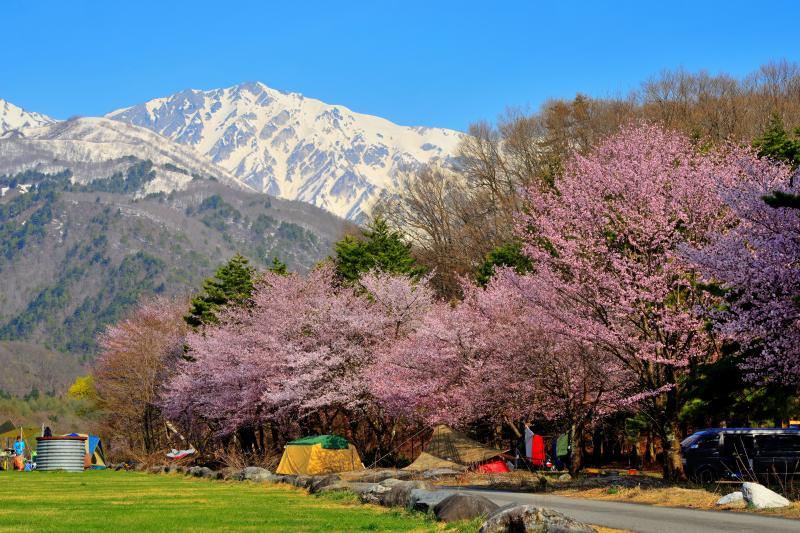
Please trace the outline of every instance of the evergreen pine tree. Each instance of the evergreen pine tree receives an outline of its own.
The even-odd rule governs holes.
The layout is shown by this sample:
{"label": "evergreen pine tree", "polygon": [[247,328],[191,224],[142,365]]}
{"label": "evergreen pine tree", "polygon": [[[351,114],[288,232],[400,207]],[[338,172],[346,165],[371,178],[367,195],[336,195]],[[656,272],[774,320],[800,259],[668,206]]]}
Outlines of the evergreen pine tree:
{"label": "evergreen pine tree", "polygon": [[520,243],[516,242],[509,242],[498,247],[491,251],[487,256],[485,261],[478,269],[476,273],[476,282],[481,286],[485,287],[488,283],[494,274],[496,267],[501,266],[512,267],[517,273],[522,274],[529,272],[534,268],[530,258],[523,253]]}
{"label": "evergreen pine tree", "polygon": [[363,273],[376,269],[389,273],[400,274],[415,276],[419,275],[425,270],[417,265],[411,251],[411,245],[404,241],[402,232],[392,230],[384,219],[377,217],[363,230],[360,238],[348,236],[336,243],[335,249],[336,253],[334,260],[337,273],[343,280],[349,283],[355,283]]}
{"label": "evergreen pine tree", "polygon": [[[787,163],[795,170],[800,169],[800,128],[795,128],[793,138],[787,133],[779,116],[774,114],[767,129],[763,135],[753,141],[753,146],[761,157],[766,157]],[[800,195],[776,191],[762,199],[771,207],[778,208],[782,207],[800,209]]]}
{"label": "evergreen pine tree", "polygon": [[796,128],[794,132],[793,139],[785,129],[782,120],[776,115],[771,118],[770,124],[764,134],[753,141],[753,146],[761,157],[768,157],[772,159],[788,163],[792,168],[796,168],[800,167],[800,128]]}
{"label": "evergreen pine tree", "polygon": [[287,265],[283,262],[276,256],[273,259],[271,264],[267,270],[274,273],[281,275],[286,275],[289,273]]}
{"label": "evergreen pine tree", "polygon": [[253,280],[255,269],[249,265],[249,259],[237,254],[226,263],[218,268],[214,276],[205,280],[203,284],[203,292],[192,299],[189,313],[185,318],[186,322],[194,328],[204,324],[216,323],[218,319],[216,312],[223,305],[244,305],[252,296],[254,287]]}

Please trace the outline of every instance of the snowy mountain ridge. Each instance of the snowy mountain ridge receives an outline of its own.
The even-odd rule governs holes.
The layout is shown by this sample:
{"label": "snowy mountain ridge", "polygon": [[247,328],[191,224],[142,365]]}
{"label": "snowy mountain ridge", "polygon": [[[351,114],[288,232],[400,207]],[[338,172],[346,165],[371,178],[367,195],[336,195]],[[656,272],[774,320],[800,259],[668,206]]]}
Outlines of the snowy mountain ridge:
{"label": "snowy mountain ridge", "polygon": [[147,183],[142,193],[168,192],[184,189],[195,177],[214,178],[238,189],[250,189],[235,177],[190,148],[178,145],[147,129],[104,118],[87,117],[10,130],[0,136],[0,175],[14,175],[30,170],[45,173],[56,173],[68,168],[72,173],[74,182],[84,184],[97,179],[105,179],[115,173],[123,173],[136,161],[150,160],[157,177]]}
{"label": "snowy mountain ridge", "polygon": [[16,130],[56,123],[55,119],[39,113],[33,112],[29,112],[7,101],[0,98],[0,134],[12,130]]}
{"label": "snowy mountain ridge", "polygon": [[350,220],[362,220],[380,195],[396,186],[399,176],[430,162],[450,163],[463,136],[461,132],[438,128],[400,126],[379,117],[356,113],[342,106],[329,104],[295,93],[285,93],[255,82],[209,91],[188,90],[109,113],[106,117],[152,130],[180,144],[190,146],[255,189],[279,197],[307,202]]}

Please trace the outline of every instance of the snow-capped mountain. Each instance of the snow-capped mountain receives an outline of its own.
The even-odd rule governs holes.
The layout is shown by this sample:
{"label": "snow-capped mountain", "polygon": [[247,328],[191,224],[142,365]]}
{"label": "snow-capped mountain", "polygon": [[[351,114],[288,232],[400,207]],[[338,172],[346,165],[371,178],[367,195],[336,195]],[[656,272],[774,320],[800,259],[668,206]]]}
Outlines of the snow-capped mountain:
{"label": "snow-capped mountain", "polygon": [[342,106],[326,104],[297,93],[286,93],[272,89],[261,83],[248,83],[227,88],[207,91],[189,90],[109,113],[109,118],[150,129],[181,144],[190,146],[256,189],[280,197],[305,201],[352,220],[361,220],[381,193],[395,186],[399,173],[416,169],[422,164],[436,160],[446,163],[453,157],[463,134],[445,129],[400,126],[379,117],[356,113]]}
{"label": "snow-capped mountain", "polygon": [[46,125],[56,122],[55,120],[45,115],[34,112],[29,112],[5,100],[0,99],[0,135],[8,131]]}
{"label": "snow-capped mountain", "polygon": [[67,169],[71,170],[75,183],[87,183],[96,179],[105,179],[116,173],[123,173],[137,161],[150,160],[157,177],[146,184],[143,194],[182,189],[195,177],[208,178],[212,177],[237,188],[248,188],[241,181],[190,148],[179,145],[147,129],[104,118],[75,118],[41,126],[10,130],[0,136],[0,175],[14,175],[29,170],[47,173],[54,173]]}

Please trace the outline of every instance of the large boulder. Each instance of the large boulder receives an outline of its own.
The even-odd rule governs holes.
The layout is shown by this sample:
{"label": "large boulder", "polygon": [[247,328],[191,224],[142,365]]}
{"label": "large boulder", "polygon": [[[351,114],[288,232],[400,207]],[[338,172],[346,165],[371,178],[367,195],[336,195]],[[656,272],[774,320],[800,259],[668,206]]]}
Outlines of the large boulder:
{"label": "large boulder", "polygon": [[773,491],[757,483],[753,483],[747,482],[742,484],[742,493],[745,501],[757,509],[776,508],[788,507],[792,505],[789,500]]}
{"label": "large boulder", "polygon": [[293,476],[287,479],[287,482],[297,487],[306,489],[310,486],[311,482],[311,476],[303,475],[296,475],[298,476]]}
{"label": "large boulder", "polygon": [[410,479],[414,473],[409,471],[390,469],[379,469],[377,470],[367,469],[339,474],[339,477],[345,481],[358,482],[378,483],[387,479],[399,479],[403,480]]}
{"label": "large boulder", "polygon": [[326,493],[340,491],[348,491],[356,494],[361,502],[376,504],[380,503],[380,498],[383,493],[389,492],[391,488],[382,485],[378,483],[372,483],[337,480],[320,488],[317,492],[322,493]]}
{"label": "large boulder", "polygon": [[330,475],[312,476],[308,483],[307,488],[311,494],[318,492],[325,487],[340,481],[338,475]]}
{"label": "large boulder", "polygon": [[738,505],[746,505],[742,491],[737,491],[726,495],[720,498],[715,504],[719,506]]}
{"label": "large boulder", "polygon": [[195,466],[188,469],[188,474],[195,477],[211,477],[212,472],[213,472],[210,468],[206,467],[199,466]]}
{"label": "large boulder", "polygon": [[231,480],[240,481],[244,479],[244,471],[245,470],[231,467],[226,467],[221,470],[224,480]]}
{"label": "large boulder", "polygon": [[462,474],[462,472],[453,469],[447,468],[437,468],[435,469],[426,470],[422,472],[422,477],[428,479],[444,477],[455,476]]}
{"label": "large boulder", "polygon": [[257,482],[261,482],[268,481],[272,473],[267,469],[259,467],[251,466],[243,469],[241,472],[242,479]]}
{"label": "large boulder", "polygon": [[455,491],[447,490],[412,489],[409,495],[409,500],[408,509],[419,511],[426,513],[433,510],[435,506],[445,499],[455,494]]}
{"label": "large boulder", "polygon": [[479,533],[512,533],[523,532],[546,533],[595,533],[595,529],[589,525],[572,519],[554,510],[527,505],[520,505],[510,504],[493,512],[481,526]]}
{"label": "large boulder", "polygon": [[457,493],[451,495],[440,502],[434,507],[434,513],[437,519],[447,522],[462,520],[470,520],[480,516],[487,516],[499,508],[499,506],[484,496],[464,493]]}
{"label": "large boulder", "polygon": [[182,465],[169,465],[167,468],[167,473],[180,474],[185,474],[188,469],[188,468]]}
{"label": "large boulder", "polygon": [[387,507],[408,507],[410,502],[410,494],[413,489],[431,489],[430,485],[426,482],[422,481],[412,481],[392,479],[388,479],[381,482],[379,485],[388,489],[378,494],[378,503]]}

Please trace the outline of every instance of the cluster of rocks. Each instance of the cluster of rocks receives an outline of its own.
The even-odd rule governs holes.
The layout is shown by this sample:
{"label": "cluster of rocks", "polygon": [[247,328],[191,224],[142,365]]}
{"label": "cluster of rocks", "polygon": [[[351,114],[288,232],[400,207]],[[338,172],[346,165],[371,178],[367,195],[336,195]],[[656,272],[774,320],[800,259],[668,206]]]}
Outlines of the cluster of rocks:
{"label": "cluster of rocks", "polygon": [[[480,516],[487,517],[479,532],[484,533],[558,531],[564,533],[595,532],[593,527],[573,520],[555,511],[528,505],[510,505],[501,507],[483,496],[456,490],[436,489],[429,480],[448,474],[444,472],[415,473],[398,470],[367,470],[338,474],[310,476],[302,475],[278,475],[259,467],[213,469],[201,466],[162,465],[136,469],[153,473],[181,474],[215,480],[229,480],[277,483],[283,483],[304,489],[312,494],[339,491],[349,491],[356,495],[361,502],[391,507],[398,507],[432,514],[439,520],[448,522],[473,519]],[[115,470],[123,469],[123,465],[114,465]],[[423,479],[410,479],[419,476]]]}
{"label": "cluster of rocks", "polygon": [[742,484],[741,490],[725,495],[715,503],[719,506],[750,506],[756,509],[768,509],[788,507],[792,505],[791,501],[777,493],[757,483],[746,482]]}

